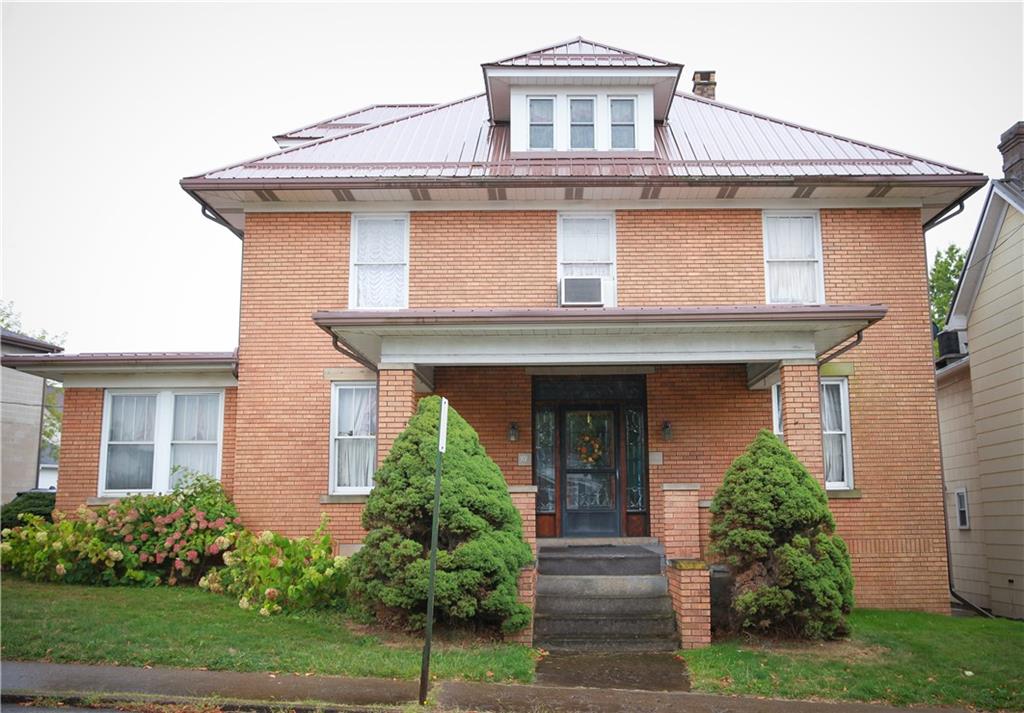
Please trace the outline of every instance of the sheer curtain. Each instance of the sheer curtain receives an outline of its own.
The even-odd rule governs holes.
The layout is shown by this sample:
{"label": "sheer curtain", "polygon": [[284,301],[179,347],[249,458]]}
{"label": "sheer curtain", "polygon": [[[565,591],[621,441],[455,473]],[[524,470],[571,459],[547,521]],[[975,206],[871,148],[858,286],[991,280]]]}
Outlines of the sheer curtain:
{"label": "sheer curtain", "polygon": [[357,233],[354,265],[356,286],[356,302],[358,307],[383,308],[400,308],[406,304],[406,221],[401,218],[391,219],[379,218],[369,219],[357,219]]}
{"label": "sheer curtain", "polygon": [[220,409],[220,394],[210,394],[175,394],[174,401],[173,429],[171,448],[171,464],[170,487],[174,487],[183,475],[182,469],[217,477],[219,472],[217,467]]}
{"label": "sheer curtain", "polygon": [[842,396],[842,389],[840,383],[823,383],[821,391],[821,409],[823,428],[823,438],[825,477],[826,483],[833,483],[840,484],[847,482],[846,463],[846,426],[844,419]]}
{"label": "sheer curtain", "polygon": [[335,444],[336,452],[336,486],[372,488],[376,461],[377,401],[377,390],[375,386],[340,386],[338,390]]}
{"label": "sheer curtain", "polygon": [[603,217],[563,217],[561,234],[562,262],[562,275],[572,277],[599,277],[612,278],[614,261],[610,219]]}
{"label": "sheer curtain", "polygon": [[106,490],[147,490],[152,488],[153,478],[154,440],[157,398],[155,394],[112,394],[110,398],[110,409],[106,469]]}
{"label": "sheer curtain", "polygon": [[810,216],[770,216],[765,219],[766,233],[766,266],[768,282],[769,303],[820,303],[818,273],[819,265],[815,219]]}

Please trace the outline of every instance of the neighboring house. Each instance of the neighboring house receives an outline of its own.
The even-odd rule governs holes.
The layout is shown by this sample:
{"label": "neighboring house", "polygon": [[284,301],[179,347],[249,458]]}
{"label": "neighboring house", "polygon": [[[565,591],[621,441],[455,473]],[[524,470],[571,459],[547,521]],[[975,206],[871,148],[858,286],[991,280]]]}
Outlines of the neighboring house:
{"label": "neighboring house", "polygon": [[[442,104],[388,109],[356,128],[337,118],[278,138],[311,139],[281,151],[181,181],[208,216],[244,240],[239,348],[233,353],[69,355],[10,359],[19,369],[63,379],[66,389],[59,508],[170,488],[172,463],[219,474],[249,527],[309,535],[324,511],[344,552],[361,542],[360,514],[379,464],[424,393],[443,394],[476,430],[506,478],[542,561],[565,541],[620,542],[619,536],[691,565],[667,570],[684,646],[708,640],[708,506],[728,466],[761,429],[774,427],[823,485],[852,556],[859,605],[949,612],[946,551],[923,231],[986,183],[982,175],[715,102],[715,72],[696,72],[693,94],[678,92],[682,65],[580,39],[483,65],[484,93]],[[532,603],[533,570],[523,573],[522,597]]]}
{"label": "neighboring house", "polygon": [[946,330],[939,335],[940,355],[936,374],[953,582],[958,593],[976,605],[1003,616],[1024,618],[1024,122],[1019,122],[1002,135],[999,148],[1003,155],[1005,179],[992,182],[949,315]]}
{"label": "neighboring house", "polygon": [[[42,425],[46,379],[3,366],[0,378],[0,399],[2,403],[0,426],[2,433],[2,453],[0,457],[2,488],[0,502],[7,503],[20,492],[36,488],[39,484]],[[62,352],[62,347],[3,328],[0,334],[0,350],[5,357],[9,355],[51,354]],[[55,470],[52,484],[56,485]]]}
{"label": "neighboring house", "polygon": [[[55,434],[54,443],[49,443],[44,436],[40,441],[39,462],[39,470],[37,482],[38,489],[56,490],[59,474],[59,453],[60,435],[59,431]],[[47,403],[52,403],[53,412],[57,414],[63,414],[63,389],[47,382],[44,394],[44,408]]]}

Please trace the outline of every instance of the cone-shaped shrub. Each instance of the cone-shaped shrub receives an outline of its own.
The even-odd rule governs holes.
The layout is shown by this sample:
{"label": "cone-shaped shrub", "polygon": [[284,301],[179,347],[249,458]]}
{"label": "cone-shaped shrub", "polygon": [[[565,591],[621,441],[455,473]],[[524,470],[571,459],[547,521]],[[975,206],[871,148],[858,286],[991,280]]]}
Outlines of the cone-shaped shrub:
{"label": "cone-shaped shrub", "polygon": [[712,504],[711,551],[733,566],[736,574],[733,596],[733,609],[738,625],[748,630],[820,639],[846,634],[845,616],[853,607],[853,580],[849,555],[843,540],[834,533],[835,525],[824,490],[780,439],[765,429],[730,466]]}
{"label": "cone-shaped shrub", "polygon": [[[521,519],[509,495],[507,484],[498,466],[488,457],[474,429],[453,410],[449,409],[447,448],[443,462],[435,604],[436,619],[450,623],[500,627],[509,632],[521,629],[530,622],[530,609],[517,602],[517,580],[520,569],[530,563],[533,554],[522,536]],[[363,511],[362,524],[367,531],[363,546],[350,560],[351,583],[349,591],[352,604],[384,622],[411,628],[421,628],[425,622],[435,463],[439,432],[440,397],[422,398],[417,411],[398,438],[375,476],[376,483]]]}

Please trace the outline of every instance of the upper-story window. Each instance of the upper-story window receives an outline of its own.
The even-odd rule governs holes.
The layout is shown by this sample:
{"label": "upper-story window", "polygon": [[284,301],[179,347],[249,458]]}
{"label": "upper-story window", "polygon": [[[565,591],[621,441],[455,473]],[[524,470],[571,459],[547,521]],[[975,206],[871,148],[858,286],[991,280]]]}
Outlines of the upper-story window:
{"label": "upper-story window", "polygon": [[610,99],[611,148],[619,150],[631,150],[636,148],[636,99],[631,97],[626,98],[619,97]]}
{"label": "upper-story window", "polygon": [[764,211],[764,247],[766,296],[768,303],[792,303],[815,304],[824,303],[824,287],[819,214],[815,211]]}
{"label": "upper-story window", "polygon": [[408,215],[355,215],[352,221],[349,307],[368,309],[399,309],[408,307],[409,221]]}
{"label": "upper-story window", "polygon": [[615,220],[614,214],[582,214],[564,213],[559,215],[558,226],[558,277],[560,281],[564,277],[601,277],[604,283],[603,293],[606,299],[606,306],[614,306],[616,287],[616,265]]}
{"label": "upper-story window", "polygon": [[554,135],[555,101],[553,97],[532,97],[528,99],[529,107],[529,145],[531,149],[554,149]]}
{"label": "upper-story window", "polygon": [[571,97],[569,101],[570,115],[570,149],[595,149],[595,99],[591,97]]}
{"label": "upper-story window", "polygon": [[220,467],[223,413],[223,390],[157,390],[107,391],[105,396],[100,464],[100,493],[113,495],[144,492],[164,492],[172,489],[186,470],[219,477]]}

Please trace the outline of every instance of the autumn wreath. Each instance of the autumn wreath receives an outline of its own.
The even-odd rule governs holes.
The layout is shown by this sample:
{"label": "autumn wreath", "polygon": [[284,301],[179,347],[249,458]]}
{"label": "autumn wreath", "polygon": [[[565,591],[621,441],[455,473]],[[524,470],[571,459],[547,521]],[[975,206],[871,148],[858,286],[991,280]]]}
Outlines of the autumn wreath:
{"label": "autumn wreath", "polygon": [[576,445],[576,449],[579,460],[584,463],[591,465],[598,463],[602,458],[604,448],[599,438],[593,432],[588,432],[581,434]]}

